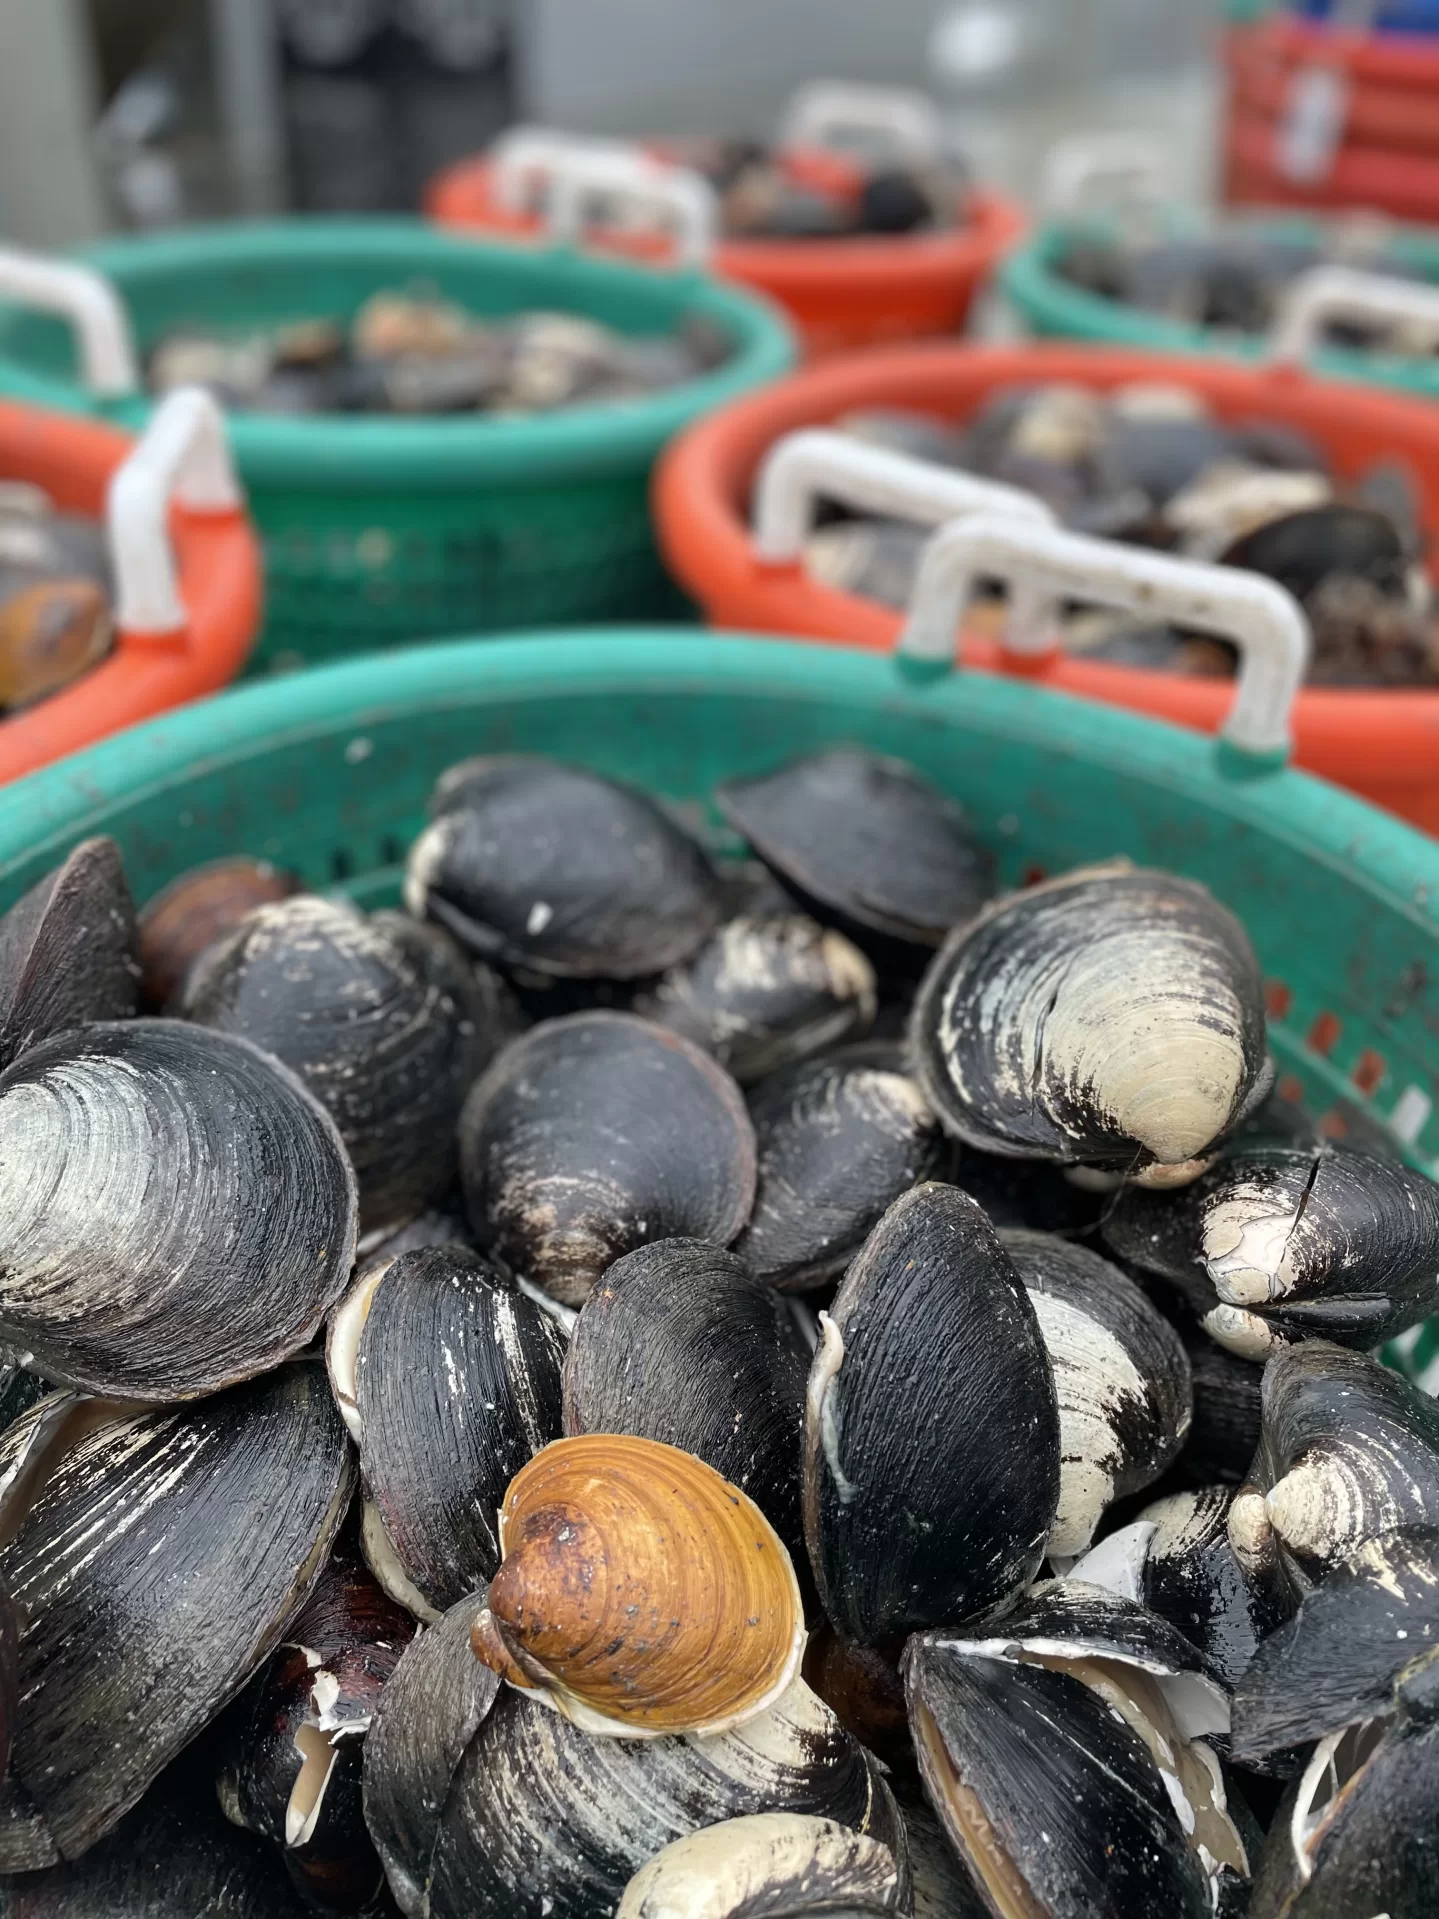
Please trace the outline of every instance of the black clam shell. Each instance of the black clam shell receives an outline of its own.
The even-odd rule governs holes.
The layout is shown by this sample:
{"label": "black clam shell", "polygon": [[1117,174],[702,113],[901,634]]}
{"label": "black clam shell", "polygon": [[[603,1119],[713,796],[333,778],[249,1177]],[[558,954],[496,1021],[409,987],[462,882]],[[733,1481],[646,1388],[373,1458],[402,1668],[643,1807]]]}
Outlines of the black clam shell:
{"label": "black clam shell", "polygon": [[19,1700],[11,1762],[14,1779],[40,1816],[40,1831],[0,1824],[0,1866],[14,1870],[49,1862],[35,1853],[41,1839],[59,1856],[74,1859],[112,1829],[181,1748],[202,1729],[272,1651],[324,1565],[351,1493],[353,1476],[345,1435],[318,1364],[301,1362],[190,1408],[124,1411],[84,1434],[62,1455],[0,1552],[0,1573],[20,1611]]}
{"label": "black clam shell", "polygon": [[1059,1411],[1061,1458],[1059,1507],[1047,1550],[1067,1556],[1087,1549],[1105,1507],[1116,1498],[1139,1491],[1159,1478],[1181,1449],[1192,1417],[1192,1383],[1188,1358],[1179,1335],[1122,1272],[1090,1249],[1050,1234],[1008,1230],[999,1235],[1034,1303],[1054,1379]]}
{"label": "black clam shell", "polygon": [[918,1783],[900,1780],[895,1787],[905,1823],[912,1873],[915,1919],[988,1919],[989,1911]]}
{"label": "black clam shell", "polygon": [[1093,1914],[1164,1914],[1167,1919],[1209,1919],[1213,1909],[1205,1872],[1187,1843],[1157,1769],[1137,1735],[1085,1684],[1065,1672],[962,1655],[928,1634],[913,1638],[905,1654],[906,1680],[920,1766],[929,1795],[955,1847],[982,1884],[987,1850],[972,1840],[987,1825],[989,1869],[993,1898],[1016,1879],[1028,1895],[1022,1909],[1066,1919]]}
{"label": "black clam shell", "polygon": [[93,1020],[121,1019],[135,1013],[140,982],[136,913],[118,846],[106,836],[81,842],[60,866],[40,880],[0,920],[0,1070],[41,1040]]}
{"label": "black clam shell", "polygon": [[1203,1486],[1216,1481],[1236,1485],[1244,1480],[1259,1444],[1262,1425],[1262,1366],[1224,1350],[1195,1324],[1180,1325],[1191,1362],[1195,1413],[1178,1468],[1192,1485]]}
{"label": "black clam shell", "polygon": [[1262,1640],[1280,1624],[1283,1616],[1265,1591],[1250,1581],[1228,1538],[1227,1519],[1234,1492],[1232,1487],[1215,1486],[1170,1496],[1146,1508],[1141,1518],[1157,1526],[1142,1571],[1144,1602],[1202,1650],[1225,1685],[1231,1690],[1239,1683]]}
{"label": "black clam shell", "polygon": [[738,1086],[708,1055],[666,1029],[628,1014],[592,1012],[546,1022],[506,1048],[469,1095],[460,1122],[461,1173],[471,1225],[481,1248],[567,1304],[578,1305],[612,1261],[645,1241],[696,1236],[724,1246],[735,1238],[750,1214],[755,1182],[755,1138]]}
{"label": "black clam shell", "polygon": [[1016,1270],[981,1210],[957,1188],[931,1183],[913,1190],[890,1206],[856,1257],[823,1324],[825,1338],[811,1371],[806,1412],[805,1527],[811,1560],[827,1614],[844,1637],[875,1645],[937,1623],[961,1620],[1000,1607],[1034,1578],[1053,1522],[1059,1493],[1059,1419],[1051,1373],[1035,1311]]}
{"label": "black clam shell", "polygon": [[965,1630],[936,1630],[926,1636],[927,1643],[971,1657],[1019,1663],[1026,1654],[1053,1655],[1075,1660],[1092,1659],[1134,1667],[1159,1677],[1193,1675],[1210,1682],[1212,1706],[1219,1711],[1221,1691],[1218,1675],[1203,1651],[1179,1628],[1145,1605],[1074,1578],[1044,1583],[1027,1594],[1013,1610],[991,1624]]}
{"label": "black clam shell", "polygon": [[543,1310],[459,1246],[404,1252],[387,1267],[373,1292],[355,1356],[354,1385],[362,1479],[391,1548],[412,1585],[435,1614],[447,1609],[494,1574],[501,1558],[495,1518],[510,1480],[538,1450],[560,1436],[563,1336]]}
{"label": "black clam shell", "polygon": [[391,931],[399,915],[365,917],[347,904],[304,894],[254,909],[233,932],[201,956],[187,973],[177,1009],[187,1020],[251,1040],[291,1068],[334,1117],[356,1173],[363,1231],[401,1223],[445,1191],[455,1175],[454,1130],[465,1095],[494,1052],[493,1038],[474,1013],[467,967],[460,955]]}
{"label": "black clam shell", "polygon": [[1336,502],[1299,511],[1271,520],[1235,541],[1222,556],[1224,563],[1272,577],[1302,602],[1326,579],[1338,573],[1368,579],[1392,595],[1403,594],[1409,559],[1398,530],[1388,515],[1363,506]]}
{"label": "black clam shell", "polygon": [[936,790],[906,763],[853,748],[839,748],[794,762],[774,773],[721,785],[714,796],[723,814],[785,885],[823,921],[838,925],[885,962],[893,961],[892,946],[936,948],[951,928],[968,920],[993,890],[993,861],[977,840],[961,808]]}
{"label": "black clam shell", "polygon": [[590,1294],[577,1319],[564,1365],[564,1434],[621,1433],[655,1440],[696,1455],[756,1501],[796,1560],[804,1558],[800,1489],[805,1387],[810,1354],[784,1301],[727,1251],[704,1241],[675,1239],[644,1245],[615,1262]]}
{"label": "black clam shell", "polygon": [[647,796],[588,772],[535,758],[503,756],[463,761],[443,774],[431,799],[431,824],[410,851],[404,896],[412,914],[437,920],[479,959],[551,977],[629,979],[656,974],[688,958],[714,930],[722,912],[720,884],[703,850]]}
{"label": "black clam shell", "polygon": [[7,1588],[0,1580],[0,1778],[7,1771],[18,1702],[19,1638],[20,1624]]}
{"label": "black clam shell", "polygon": [[753,1087],[748,1104],[757,1142],[758,1168],[754,1212],[733,1248],[770,1286],[793,1292],[820,1285],[842,1271],[889,1205],[909,1188],[944,1171],[951,1152],[917,1084],[903,1071],[899,1050],[863,1045],[779,1070]]}
{"label": "black clam shell", "polygon": [[667,973],[635,1003],[635,1010],[673,1029],[714,1055],[742,1084],[868,1031],[876,1012],[875,976],[868,960],[843,936],[798,913],[783,916],[741,917],[725,922],[695,955]]}
{"label": "black clam shell", "polygon": [[334,1122],[295,1076],[246,1040],[163,1019],[90,1025],[34,1046],[0,1077],[0,1336],[48,1378],[128,1399],[173,1401],[213,1390],[272,1367],[310,1341],[347,1279],[355,1252],[355,1182]]}
{"label": "black clam shell", "polygon": [[982,1151],[1136,1171],[1154,1162],[1184,1165],[1210,1150],[1268,1090],[1263,1000],[1257,962],[1243,927],[1200,885],[1171,875],[1118,864],[1083,869],[1000,900],[956,932],[930,966],[915,1002],[911,1045],[921,1083],[947,1129]]}

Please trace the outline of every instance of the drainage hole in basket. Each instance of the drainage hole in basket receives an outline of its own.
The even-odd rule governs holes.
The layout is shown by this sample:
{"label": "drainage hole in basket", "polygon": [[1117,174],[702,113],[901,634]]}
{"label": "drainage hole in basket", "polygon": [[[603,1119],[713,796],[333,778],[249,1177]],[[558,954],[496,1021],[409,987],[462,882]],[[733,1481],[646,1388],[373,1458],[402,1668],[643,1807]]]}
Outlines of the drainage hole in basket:
{"label": "drainage hole in basket", "polygon": [[352,877],[354,870],[354,862],[347,849],[337,848],[332,851],[330,858],[331,879],[337,884],[342,884]]}

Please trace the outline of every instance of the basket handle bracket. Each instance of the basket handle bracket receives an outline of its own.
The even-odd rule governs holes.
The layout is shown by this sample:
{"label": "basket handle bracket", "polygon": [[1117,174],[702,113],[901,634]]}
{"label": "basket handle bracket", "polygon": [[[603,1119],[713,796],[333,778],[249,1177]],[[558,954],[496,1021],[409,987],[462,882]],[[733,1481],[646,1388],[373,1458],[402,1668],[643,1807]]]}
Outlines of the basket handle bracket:
{"label": "basket handle bracket", "polygon": [[847,152],[854,137],[898,164],[931,167],[941,162],[946,151],[942,116],[932,99],[918,90],[876,87],[832,81],[814,81],[797,90],[782,115],[779,132],[780,147],[809,145]]}
{"label": "basket handle bracket", "polygon": [[695,171],[663,162],[634,145],[615,141],[583,140],[535,128],[519,128],[502,137],[492,150],[498,199],[510,210],[523,210],[527,188],[537,177],[549,183],[545,222],[554,239],[572,244],[582,239],[588,207],[598,196],[611,196],[673,228],[676,240],[676,265],[703,269],[712,254],[719,227],[718,199],[710,183]]}
{"label": "basket handle bracket", "polygon": [[92,396],[105,399],[129,397],[140,391],[139,370],[127,315],[113,284],[94,269],[17,249],[0,247],[0,297],[57,315],[68,322],[76,336],[82,381]]}
{"label": "basket handle bracket", "polygon": [[1269,361],[1276,366],[1298,366],[1306,362],[1319,342],[1322,327],[1331,318],[1360,322],[1413,323],[1431,329],[1439,343],[1439,287],[1337,265],[1324,265],[1295,277],[1283,291],[1269,343]]}

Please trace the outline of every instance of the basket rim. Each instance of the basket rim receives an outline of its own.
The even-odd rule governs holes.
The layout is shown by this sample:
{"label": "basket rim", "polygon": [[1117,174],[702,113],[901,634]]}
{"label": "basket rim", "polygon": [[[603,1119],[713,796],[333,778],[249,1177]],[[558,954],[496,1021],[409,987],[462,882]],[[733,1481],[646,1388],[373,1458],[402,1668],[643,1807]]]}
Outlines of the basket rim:
{"label": "basket rim", "polygon": [[1098,772],[1135,776],[1285,844],[1295,856],[1344,870],[1354,884],[1431,934],[1439,934],[1439,844],[1327,782],[1291,767],[1260,772],[1235,766],[1220,742],[1121,709],[982,673],[916,674],[893,657],[815,646],[758,634],[696,632],[688,628],[597,627],[440,642],[396,653],[373,653],[299,675],[237,688],[150,720],[0,790],[0,899],[13,890],[13,876],[50,850],[58,856],[112,805],[185,786],[193,773],[244,760],[260,747],[324,740],[412,712],[485,698],[546,701],[556,694],[624,697],[719,693],[763,700],[815,693],[864,713],[902,708],[960,733],[978,731],[1062,753]]}
{"label": "basket rim", "polygon": [[[636,400],[575,407],[541,417],[412,419],[327,416],[297,418],[231,413],[228,423],[235,453],[248,484],[321,488],[341,493],[445,490],[477,483],[530,482],[634,470],[649,463],[667,439],[696,415],[790,368],[796,352],[791,326],[781,310],[762,295],[691,272],[658,273],[626,261],[596,258],[565,247],[537,247],[472,237],[408,216],[297,216],[288,219],[185,226],[157,234],[108,240],[83,249],[75,257],[112,277],[122,294],[146,280],[255,264],[307,275],[360,255],[395,273],[417,276],[449,266],[484,266],[499,279],[542,263],[556,269],[577,292],[571,311],[586,312],[585,294],[676,288],[691,309],[729,328],[737,349],[726,363],[668,390]],[[68,411],[102,415],[131,430],[143,427],[153,407],[146,395],[99,403],[76,382],[39,374],[0,351],[0,386],[12,396]]]}

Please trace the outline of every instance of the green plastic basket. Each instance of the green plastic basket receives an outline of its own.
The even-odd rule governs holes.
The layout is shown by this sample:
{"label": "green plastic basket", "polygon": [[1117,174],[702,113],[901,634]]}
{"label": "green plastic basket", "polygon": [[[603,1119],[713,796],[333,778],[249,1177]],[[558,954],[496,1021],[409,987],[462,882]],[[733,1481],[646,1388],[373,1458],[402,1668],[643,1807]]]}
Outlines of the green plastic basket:
{"label": "green plastic basket", "polygon": [[[349,317],[376,290],[424,283],[482,316],[545,308],[581,313],[629,333],[668,333],[688,314],[714,321],[732,337],[735,352],[723,366],[681,386],[637,401],[576,407],[536,419],[234,416],[233,447],[265,547],[268,621],[251,669],[319,662],[419,637],[611,618],[675,618],[683,604],[664,573],[651,531],[647,493],[652,462],[669,438],[696,417],[789,368],[795,354],[786,321],[762,299],[691,272],[663,272],[575,253],[459,237],[412,219],[281,221],[194,229],[98,245],[80,257],[114,281],[143,354],[168,330],[191,325],[234,333],[306,316]],[[142,396],[100,401],[80,385],[71,330],[54,316],[0,308],[0,390],[52,406],[95,412],[138,427],[151,410]]]}
{"label": "green plastic basket", "polygon": [[[1078,339],[1111,346],[1202,353],[1260,361],[1266,354],[1266,342],[1258,336],[1239,336],[1155,314],[1084,289],[1062,277],[1056,268],[1065,248],[1078,237],[1105,237],[1111,230],[1103,222],[1088,218],[1045,225],[1001,265],[999,283],[1031,331],[1041,336]],[[1314,356],[1315,370],[1337,377],[1439,397],[1439,361],[1331,348]],[[1396,229],[1390,243],[1393,254],[1424,279],[1439,282],[1439,233],[1420,228]],[[1312,242],[1322,233],[1323,223],[1308,217],[1278,217],[1261,223],[1262,230],[1281,240]]]}
{"label": "green plastic basket", "polygon": [[[1272,1046],[1290,1089],[1323,1113],[1356,1108],[1395,1135],[1412,1163],[1433,1171],[1439,1139],[1430,1093],[1439,1074],[1439,845],[1321,781],[1290,769],[1263,769],[1208,738],[996,676],[918,673],[884,657],[777,641],[659,629],[591,631],[426,647],[234,691],[121,734],[0,792],[0,909],[4,909],[83,837],[114,834],[142,901],[191,864],[238,851],[264,856],[370,907],[396,903],[404,857],[438,771],[465,755],[489,752],[543,752],[643,786],[671,803],[722,852],[735,846],[707,798],[718,781],[773,767],[790,756],[846,740],[906,758],[968,808],[1010,884],[1118,853],[1197,877],[1244,917],[1267,973]],[[1417,1374],[1439,1355],[1439,1321],[1394,1355]]]}

